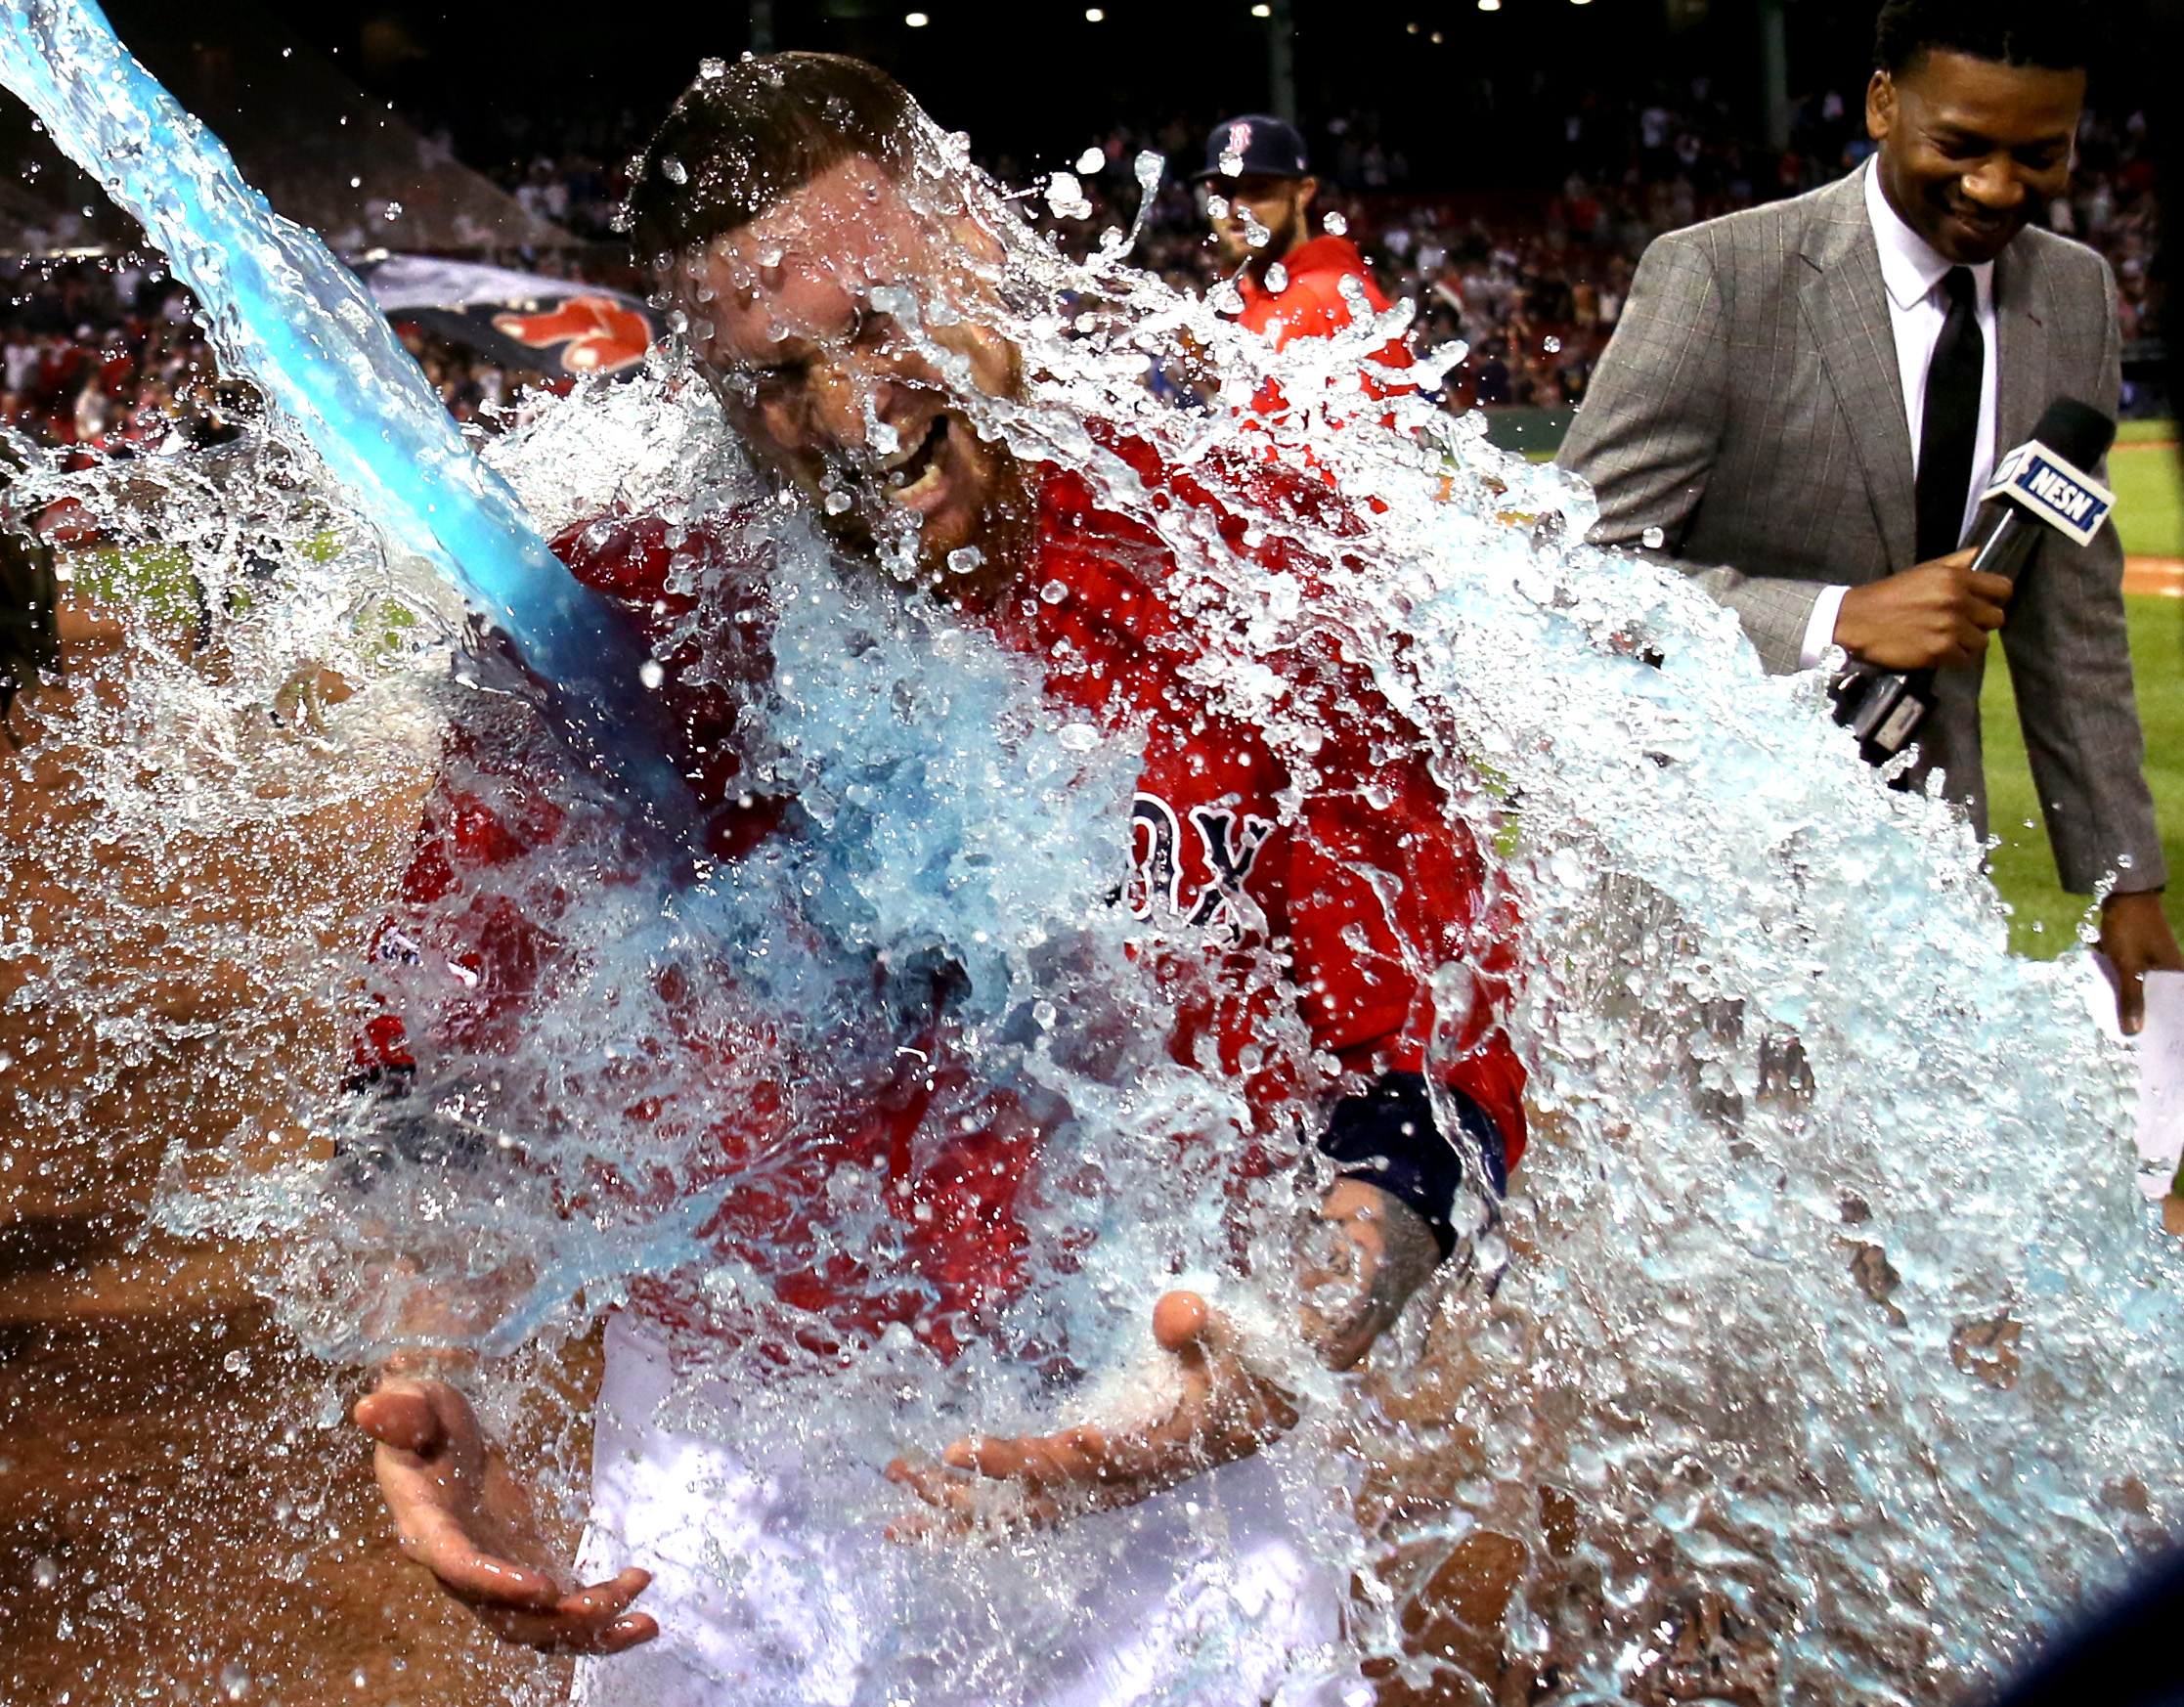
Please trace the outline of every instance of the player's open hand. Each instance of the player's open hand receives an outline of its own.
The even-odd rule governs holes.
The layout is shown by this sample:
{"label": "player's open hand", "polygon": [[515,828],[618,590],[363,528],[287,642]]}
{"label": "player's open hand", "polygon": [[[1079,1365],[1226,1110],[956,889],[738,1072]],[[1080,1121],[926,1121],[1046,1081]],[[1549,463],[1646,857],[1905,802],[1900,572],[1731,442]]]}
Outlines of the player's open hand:
{"label": "player's open hand", "polygon": [[354,1408],[353,1421],[376,1441],[375,1472],[406,1554],[429,1569],[451,1595],[468,1605],[487,1628],[504,1640],[548,1652],[604,1654],[621,1651],[655,1638],[659,1627],[649,1615],[627,1609],[651,1579],[644,1570],[627,1569],[608,1582],[570,1591],[556,1574],[532,1562],[546,1554],[530,1520],[529,1500],[488,1444],[471,1405],[445,1380],[389,1375]]}
{"label": "player's open hand", "polygon": [[1174,1408],[1157,1421],[1111,1427],[1085,1423],[1045,1437],[970,1436],[947,1446],[939,1462],[895,1460],[885,1473],[926,1501],[926,1510],[897,1520],[889,1531],[895,1540],[962,1536],[1059,1521],[1083,1513],[1134,1504],[1225,1463],[1250,1455],[1294,1425],[1298,1413],[1289,1395],[1244,1361],[1229,1326],[1195,1291],[1164,1294],[1154,1311],[1155,1339],[1175,1359],[1184,1390]]}

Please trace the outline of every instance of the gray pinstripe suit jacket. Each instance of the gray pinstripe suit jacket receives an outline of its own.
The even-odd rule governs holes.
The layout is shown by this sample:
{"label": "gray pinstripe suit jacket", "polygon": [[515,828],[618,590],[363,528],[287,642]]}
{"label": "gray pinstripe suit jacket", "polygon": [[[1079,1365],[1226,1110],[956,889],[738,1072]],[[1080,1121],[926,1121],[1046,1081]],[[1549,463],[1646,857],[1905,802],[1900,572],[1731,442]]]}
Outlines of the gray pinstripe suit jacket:
{"label": "gray pinstripe suit jacket", "polygon": [[[1646,530],[1660,528],[1675,564],[1736,611],[1768,670],[1795,671],[1804,631],[1822,584],[1860,585],[1913,565],[1916,520],[1912,454],[1885,288],[1858,174],[1814,192],[1660,237],[1641,259],[1625,312],[1558,460],[1594,485],[1602,512],[1594,543],[1638,548]],[[2143,764],[2121,599],[2121,548],[2112,524],[2088,548],[2049,537],[2022,575],[2001,635],[2059,872],[2067,889],[2085,894],[2126,854],[2118,887],[2146,890],[2166,881]],[[2049,400],[2067,394],[2114,414],[2121,379],[2113,277],[2094,251],[2037,229],[2027,229],[2000,257],[1995,276],[1999,390],[1997,454],[2027,439]],[[1987,810],[1978,712],[1983,666],[1940,672],[1937,708],[1921,734],[1922,764],[1939,766],[1984,836]]]}

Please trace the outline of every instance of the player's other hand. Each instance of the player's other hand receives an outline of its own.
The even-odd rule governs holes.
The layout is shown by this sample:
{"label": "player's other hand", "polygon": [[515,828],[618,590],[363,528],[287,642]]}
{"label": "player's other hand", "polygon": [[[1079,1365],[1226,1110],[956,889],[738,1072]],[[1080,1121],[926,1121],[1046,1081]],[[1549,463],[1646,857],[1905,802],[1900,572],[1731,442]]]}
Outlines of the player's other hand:
{"label": "player's other hand", "polygon": [[1970,665],[1984,654],[1989,634],[2001,627],[2013,585],[2006,577],[1971,571],[1976,550],[1968,548],[1845,591],[1832,638],[1859,661],[1897,671]]}
{"label": "player's other hand", "polygon": [[1223,1464],[1250,1455],[1294,1425],[1298,1415],[1290,1396],[1244,1362],[1231,1329],[1197,1292],[1176,1291],[1159,1298],[1152,1320],[1157,1343],[1175,1360],[1183,1390],[1177,1404],[1159,1420],[1113,1426],[1084,1424],[1040,1437],[969,1436],[947,1446],[939,1462],[896,1459],[885,1473],[917,1494],[928,1508],[890,1526],[895,1540],[966,1536],[980,1530],[1057,1522],[1081,1513],[1134,1504]]}
{"label": "player's other hand", "polygon": [[353,1422],[375,1441],[374,1468],[404,1552],[432,1572],[449,1594],[468,1606],[487,1628],[504,1640],[551,1653],[612,1654],[649,1641],[659,1633],[654,1619],[627,1608],[650,1581],[649,1573],[632,1568],[605,1583],[570,1590],[559,1575],[534,1562],[546,1554],[531,1519],[529,1498],[489,1445],[472,1408],[460,1392],[445,1380],[389,1374],[354,1408]]}

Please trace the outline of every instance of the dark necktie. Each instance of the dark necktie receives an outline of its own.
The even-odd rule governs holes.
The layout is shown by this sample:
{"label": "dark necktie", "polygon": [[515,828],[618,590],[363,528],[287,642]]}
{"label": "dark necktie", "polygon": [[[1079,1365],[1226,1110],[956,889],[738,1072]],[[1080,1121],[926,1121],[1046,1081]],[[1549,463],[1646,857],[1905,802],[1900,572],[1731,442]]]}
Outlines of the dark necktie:
{"label": "dark necktie", "polygon": [[1953,267],[1941,282],[1950,305],[1927,373],[1916,494],[1916,557],[1923,562],[1956,551],[1962,536],[1974,460],[1984,381],[1985,344],[1977,314],[1977,285],[1970,268]]}

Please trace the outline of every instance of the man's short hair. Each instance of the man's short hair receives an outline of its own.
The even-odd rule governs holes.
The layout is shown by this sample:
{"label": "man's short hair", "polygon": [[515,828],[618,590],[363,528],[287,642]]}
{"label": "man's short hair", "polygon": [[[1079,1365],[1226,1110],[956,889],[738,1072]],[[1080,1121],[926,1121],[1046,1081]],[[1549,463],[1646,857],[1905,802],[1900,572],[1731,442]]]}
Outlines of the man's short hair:
{"label": "man's short hair", "polygon": [[632,239],[638,260],[647,262],[741,228],[844,160],[862,155],[898,174],[907,167],[919,110],[907,91],[879,68],[850,57],[815,53],[783,53],[725,64],[712,62],[676,104],[638,160],[627,205]]}
{"label": "man's short hair", "polygon": [[1875,63],[1893,76],[1911,68],[1929,52],[1953,52],[2008,66],[2061,70],[2089,69],[2097,37],[2097,22],[2086,0],[1886,0],[1877,18]]}

